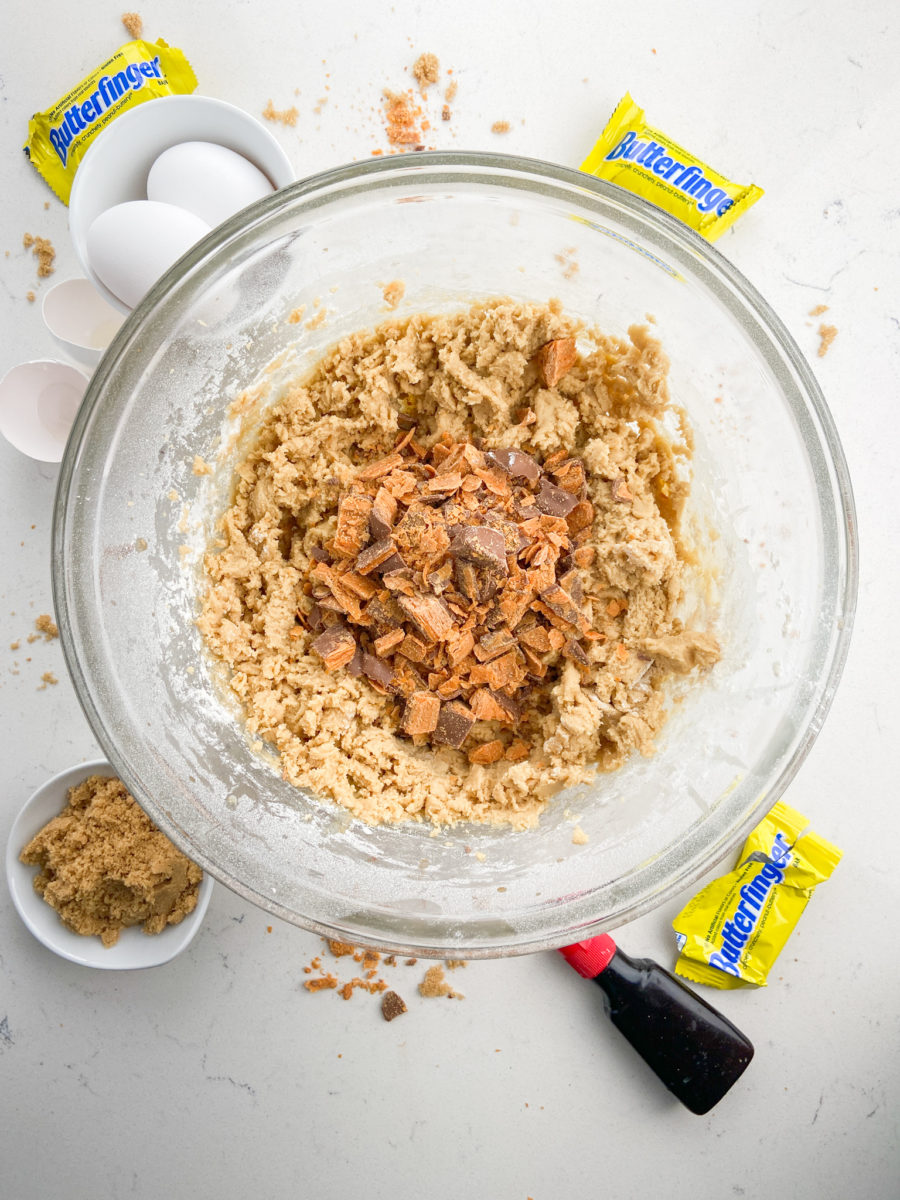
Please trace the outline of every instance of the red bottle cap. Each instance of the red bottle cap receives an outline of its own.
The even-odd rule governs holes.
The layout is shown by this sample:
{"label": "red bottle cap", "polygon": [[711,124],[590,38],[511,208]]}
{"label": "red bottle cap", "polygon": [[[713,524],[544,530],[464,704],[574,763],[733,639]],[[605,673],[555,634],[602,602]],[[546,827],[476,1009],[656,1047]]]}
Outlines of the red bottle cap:
{"label": "red bottle cap", "polygon": [[603,972],[608,965],[616,951],[616,946],[610,935],[604,934],[593,938],[560,948],[559,952],[580,976],[587,978],[594,978]]}

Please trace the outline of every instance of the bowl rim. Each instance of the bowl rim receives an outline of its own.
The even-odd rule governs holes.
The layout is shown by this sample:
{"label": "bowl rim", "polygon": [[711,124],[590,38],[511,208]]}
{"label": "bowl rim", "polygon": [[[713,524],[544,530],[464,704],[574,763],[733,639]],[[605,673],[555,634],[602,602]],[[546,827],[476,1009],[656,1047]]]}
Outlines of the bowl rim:
{"label": "bowl rim", "polygon": [[[528,931],[509,944],[469,945],[465,940],[443,947],[353,932],[356,943],[437,958],[463,953],[471,959],[512,956],[547,950],[609,930],[643,915],[684,891],[730,855],[780,798],[803,764],[826,718],[846,662],[858,593],[858,547],[856,510],[848,466],[833,417],[808,362],[787,329],[756,288],[715,247],[676,218],[618,186],[575,169],[534,158],[472,151],[425,151],[414,154],[343,165],[306,177],[260,200],[211,231],[164,274],[133,311],[100,362],[72,430],[59,477],[52,526],[53,592],[64,655],[83,711],[100,744],[114,763],[118,754],[97,712],[73,636],[62,564],[66,525],[66,499],[92,412],[117,359],[141,323],[180,282],[237,234],[247,235],[253,226],[288,208],[312,209],[332,195],[365,190],[368,180],[395,177],[400,182],[431,173],[445,181],[504,184],[522,187],[571,188],[619,210],[628,220],[656,232],[677,251],[676,258],[699,259],[707,275],[722,282],[750,318],[762,328],[780,358],[795,375],[804,400],[803,416],[815,420],[818,446],[829,467],[836,533],[841,554],[833,593],[837,627],[817,683],[817,703],[805,709],[805,728],[798,722],[795,748],[756,806],[721,842],[695,857],[687,869],[628,904],[625,910],[594,918],[562,932]],[[305,917],[220,870],[195,847],[182,847],[195,861],[247,901],[284,920],[322,936],[347,939],[347,931],[316,918]],[[152,817],[179,846],[180,834],[161,810]]]}
{"label": "bowl rim", "polygon": [[[191,943],[201,926],[209,905],[214,885],[213,875],[205,872],[199,890],[197,905],[178,925],[168,927],[159,934],[136,943],[137,929],[123,931],[123,937],[114,946],[102,948],[102,956],[98,955],[99,939],[74,933],[65,926],[56,913],[56,922],[42,923],[34,918],[37,913],[45,916],[54,910],[33,890],[34,867],[20,862],[19,854],[24,846],[45,823],[62,810],[68,789],[94,774],[118,774],[107,759],[94,759],[63,769],[45,781],[32,792],[15,817],[7,840],[5,860],[7,885],[13,904],[23,923],[36,940],[60,957],[81,966],[103,970],[140,970],[162,965],[174,959]],[[39,812],[39,825],[31,831]]]}

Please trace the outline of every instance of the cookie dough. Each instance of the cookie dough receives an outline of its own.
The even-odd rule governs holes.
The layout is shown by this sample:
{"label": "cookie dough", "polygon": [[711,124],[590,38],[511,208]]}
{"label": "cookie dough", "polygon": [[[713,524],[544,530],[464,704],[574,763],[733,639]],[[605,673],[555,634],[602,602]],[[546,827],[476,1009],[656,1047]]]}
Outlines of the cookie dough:
{"label": "cookie dough", "polygon": [[[253,447],[238,469],[234,497],[204,562],[209,582],[198,623],[213,654],[230,668],[230,685],[244,707],[249,732],[278,748],[285,779],[340,804],[368,823],[426,819],[440,825],[465,820],[531,827],[554,792],[620,766],[631,753],[652,754],[654,735],[665,719],[665,686],[673,674],[707,669],[718,657],[718,643],[709,630],[686,630],[678,614],[688,563],[680,542],[680,519],[687,492],[687,446],[664,435],[663,420],[669,405],[666,355],[646,327],[632,327],[626,340],[581,327],[557,306],[495,301],[446,315],[393,320],[341,340],[308,376],[287,389],[268,411]],[[301,617],[322,546],[331,543],[337,531],[338,501],[366,466],[390,454],[414,422],[417,442],[428,448],[440,441],[519,449],[545,464],[576,456],[584,466],[586,494],[594,513],[587,542],[595,551],[592,562],[580,568],[585,618],[597,637],[589,643],[585,663],[550,654],[546,689],[517,725],[516,738],[528,748],[524,759],[470,762],[464,748],[423,744],[427,739],[399,736],[396,698],[322,660]],[[488,721],[473,726],[478,742],[499,739],[500,724]],[[578,356],[557,352],[571,338],[577,339]]]}

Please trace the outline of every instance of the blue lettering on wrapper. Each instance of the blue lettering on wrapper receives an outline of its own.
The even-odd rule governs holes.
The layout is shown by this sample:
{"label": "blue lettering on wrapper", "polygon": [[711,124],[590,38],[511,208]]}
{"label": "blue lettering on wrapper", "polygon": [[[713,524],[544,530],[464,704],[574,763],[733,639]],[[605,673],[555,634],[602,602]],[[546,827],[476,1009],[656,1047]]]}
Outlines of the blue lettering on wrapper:
{"label": "blue lettering on wrapper", "polygon": [[82,103],[69,109],[58,124],[49,128],[49,140],[64,167],[67,163],[69,148],[75,135],[90,127],[114,105],[126,93],[139,90],[148,78],[166,81],[161,69],[159,56],[155,56],[152,60],[138,64],[130,64],[112,77],[105,75],[98,81],[98,90]]}
{"label": "blue lettering on wrapper", "polygon": [[716,216],[721,216],[733,206],[734,202],[721,187],[717,187],[705,175],[701,168],[694,166],[686,168],[674,158],[665,153],[666,147],[654,141],[642,142],[638,140],[636,132],[629,129],[605,157],[605,161],[613,162],[623,158],[643,167],[647,172],[664,178],[694,202],[700,212],[707,213],[715,210]]}

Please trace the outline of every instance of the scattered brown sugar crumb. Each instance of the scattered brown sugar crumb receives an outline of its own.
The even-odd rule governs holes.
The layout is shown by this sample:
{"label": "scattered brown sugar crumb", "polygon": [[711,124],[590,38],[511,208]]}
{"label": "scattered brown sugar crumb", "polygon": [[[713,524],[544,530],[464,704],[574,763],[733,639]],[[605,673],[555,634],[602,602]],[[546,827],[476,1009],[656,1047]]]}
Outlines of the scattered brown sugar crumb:
{"label": "scattered brown sugar crumb", "polygon": [[589,843],[589,835],[586,834],[579,825],[576,825],[573,831],[572,838],[572,844],[577,845],[583,845]]}
{"label": "scattered brown sugar crumb", "polygon": [[824,357],[827,353],[838,334],[837,326],[831,325],[820,324],[818,331],[820,342],[818,349],[818,357]]}
{"label": "scattered brown sugar crumb", "polygon": [[410,957],[405,960],[405,966],[411,966],[416,965],[418,960],[414,957]]}
{"label": "scattered brown sugar crumb", "polygon": [[336,959],[345,956],[353,956],[357,949],[351,944],[341,942],[337,940],[328,939],[328,946],[331,953]]}
{"label": "scattered brown sugar crumb", "polygon": [[132,39],[136,40],[142,38],[143,28],[143,22],[141,16],[136,12],[127,12],[122,14],[121,20],[124,27]]}
{"label": "scattered brown sugar crumb", "polygon": [[401,280],[396,279],[382,286],[382,293],[385,302],[392,310],[396,308],[402,299],[405,293],[405,283]]}
{"label": "scattered brown sugar crumb", "polygon": [[384,960],[384,964],[387,966],[393,967],[397,965],[397,960],[395,954],[390,954],[385,956]]}
{"label": "scattered brown sugar crumb", "polygon": [[449,83],[444,93],[444,98],[447,103],[451,103],[455,100],[458,90],[458,80],[454,79],[449,82]]}
{"label": "scattered brown sugar crumb", "polygon": [[23,236],[23,245],[26,250],[30,248],[38,263],[37,274],[39,278],[47,277],[54,272],[53,264],[57,253],[50,240],[26,232]]}
{"label": "scattered brown sugar crumb", "polygon": [[57,685],[59,681],[52,671],[47,671],[42,674],[42,684],[37,690],[45,690],[48,685]]}
{"label": "scattered brown sugar crumb", "polygon": [[418,989],[423,998],[433,998],[444,997],[461,999],[465,998],[461,994],[454,991],[445,978],[442,965],[437,964],[427,969],[425,976]]}
{"label": "scattered brown sugar crumb", "polygon": [[424,92],[429,86],[437,83],[439,78],[439,61],[436,55],[426,51],[420,55],[413,67],[413,74],[420,88]]}
{"label": "scattered brown sugar crumb", "polygon": [[267,120],[271,122],[279,122],[287,126],[295,127],[299,115],[299,111],[295,105],[285,110],[276,110],[270,98],[262,112],[262,116]]}
{"label": "scattered brown sugar crumb", "polygon": [[444,104],[442,110],[441,116],[443,121],[450,121],[451,117],[451,111],[448,104]]}
{"label": "scattered brown sugar crumb", "polygon": [[810,310],[808,315],[815,317],[819,316],[828,311],[829,306],[824,304],[818,304]]}
{"label": "scattered brown sugar crumb", "polygon": [[354,977],[339,989],[339,993],[344,1000],[350,1000],[354,990],[358,988],[371,994],[384,992],[387,988],[386,982],[382,979],[363,979],[358,977]]}
{"label": "scattered brown sugar crumb", "polygon": [[399,995],[391,990],[384,993],[382,998],[381,1009],[385,1021],[389,1022],[408,1011],[405,1003]]}
{"label": "scattered brown sugar crumb", "polygon": [[35,622],[35,628],[38,632],[43,634],[45,641],[50,641],[58,637],[59,632],[57,626],[52,619],[49,614],[40,614]]}
{"label": "scattered brown sugar crumb", "polygon": [[17,651],[20,647],[21,643],[18,639],[10,643],[10,650]]}
{"label": "scattered brown sugar crumb", "polygon": [[415,105],[411,91],[400,93],[385,89],[384,94],[385,111],[384,116],[388,140],[392,145],[405,148],[415,147],[422,144],[424,133],[423,116],[421,108]]}
{"label": "scattered brown sugar crumb", "polygon": [[491,132],[498,134],[505,134],[509,132],[511,127],[509,122],[505,120],[498,120],[493,123],[491,127]]}
{"label": "scattered brown sugar crumb", "polygon": [[195,455],[193,461],[192,470],[195,475],[200,476],[212,475],[215,472],[213,466],[205,461],[201,456]]}
{"label": "scattered brown sugar crumb", "polygon": [[35,891],[58,912],[64,924],[78,934],[99,936],[106,947],[114,945],[124,927],[141,925],[146,934],[159,934],[168,925],[179,924],[196,906],[202,871],[167,839],[148,818],[118,778],[94,775],[68,790],[67,806],[22,849],[20,861],[41,868],[34,880]]}
{"label": "scattered brown sugar crumb", "polygon": [[465,968],[467,964],[465,960],[449,959],[445,961],[445,965],[448,969],[453,970],[461,968]]}
{"label": "scattered brown sugar crumb", "polygon": [[305,989],[312,993],[328,989],[336,989],[338,985],[338,980],[333,974],[327,973],[314,979],[306,980],[303,985]]}
{"label": "scattered brown sugar crumb", "polygon": [[327,321],[327,312],[323,307],[309,319],[305,323],[306,330],[313,330],[322,326]]}
{"label": "scattered brown sugar crumb", "polygon": [[302,320],[306,311],[306,305],[301,305],[292,310],[287,319],[287,323],[292,324],[299,324]]}
{"label": "scattered brown sugar crumb", "polygon": [[35,300],[35,293],[32,291],[28,291],[26,294],[26,299],[29,303],[33,303]]}

